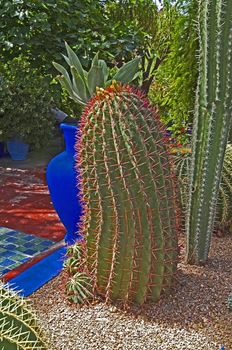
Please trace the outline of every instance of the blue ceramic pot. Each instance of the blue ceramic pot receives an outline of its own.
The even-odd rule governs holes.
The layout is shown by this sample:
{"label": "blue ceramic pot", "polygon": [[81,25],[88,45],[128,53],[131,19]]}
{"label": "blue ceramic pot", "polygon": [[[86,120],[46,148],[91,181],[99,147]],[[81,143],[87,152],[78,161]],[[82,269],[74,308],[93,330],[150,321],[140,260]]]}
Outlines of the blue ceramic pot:
{"label": "blue ceramic pot", "polygon": [[78,197],[79,192],[77,188],[77,173],[75,169],[75,163],[74,159],[75,151],[74,149],[77,126],[65,124],[61,124],[61,128],[63,131],[66,147],[65,151],[58,155],[49,162],[47,169],[47,182],[53,204],[56,211],[61,221],[67,230],[65,240],[67,244],[72,244],[80,237],[77,230],[77,226],[79,222],[81,214],[81,206]]}
{"label": "blue ceramic pot", "polygon": [[23,160],[27,159],[28,152],[29,150],[29,146],[28,144],[23,142],[22,140],[17,138],[10,139],[12,140],[7,141],[7,150],[13,160]]}
{"label": "blue ceramic pot", "polygon": [[0,158],[4,156],[4,142],[0,142]]}

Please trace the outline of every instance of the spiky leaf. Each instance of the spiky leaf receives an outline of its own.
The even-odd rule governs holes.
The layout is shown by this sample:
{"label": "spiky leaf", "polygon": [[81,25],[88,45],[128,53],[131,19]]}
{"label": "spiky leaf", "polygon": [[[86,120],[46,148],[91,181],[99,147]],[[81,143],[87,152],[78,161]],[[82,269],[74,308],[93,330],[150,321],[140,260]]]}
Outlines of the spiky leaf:
{"label": "spiky leaf", "polygon": [[113,79],[122,83],[128,83],[134,80],[135,79],[139,69],[140,58],[138,57],[125,64],[120,68],[113,78]]}
{"label": "spiky leaf", "polygon": [[85,77],[83,68],[81,63],[79,59],[75,53],[67,43],[66,41],[65,43],[66,49],[67,51],[70,64],[70,66],[74,66],[79,74],[83,80],[84,82]]}
{"label": "spiky leaf", "polygon": [[105,84],[108,78],[109,72],[109,68],[107,66],[106,62],[103,60],[99,60],[98,62],[99,68],[100,66],[103,72],[104,78],[104,82]]}
{"label": "spiky leaf", "polygon": [[103,87],[104,85],[104,74],[101,66],[99,66],[93,65],[88,73],[88,86],[90,94],[93,95],[96,91],[96,87]]}
{"label": "spiky leaf", "polygon": [[87,103],[90,97],[90,95],[86,88],[86,85],[82,78],[75,67],[73,66],[71,66],[71,70],[73,81],[73,88],[74,92],[78,95],[83,102],[83,103]]}

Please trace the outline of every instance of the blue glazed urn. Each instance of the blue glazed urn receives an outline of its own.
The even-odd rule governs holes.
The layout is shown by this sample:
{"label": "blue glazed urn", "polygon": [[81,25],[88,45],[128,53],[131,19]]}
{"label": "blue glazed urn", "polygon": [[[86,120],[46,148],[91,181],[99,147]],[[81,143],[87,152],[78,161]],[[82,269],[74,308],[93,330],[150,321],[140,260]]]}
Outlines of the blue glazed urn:
{"label": "blue glazed urn", "polygon": [[0,140],[0,158],[4,156],[4,142],[1,142]]}
{"label": "blue glazed urn", "polygon": [[53,204],[56,211],[61,221],[66,229],[66,233],[65,240],[67,244],[72,244],[81,237],[78,233],[78,225],[81,214],[81,205],[78,199],[79,191],[77,187],[77,173],[75,167],[75,159],[74,161],[75,152],[74,148],[75,142],[75,138],[77,130],[77,126],[66,124],[61,124],[60,127],[63,131],[66,147],[65,151],[59,154],[50,161],[47,168],[47,182]]}
{"label": "blue glazed urn", "polygon": [[10,155],[12,160],[26,160],[28,155],[29,149],[29,145],[23,141],[19,138],[12,138],[11,140],[7,141],[7,150]]}

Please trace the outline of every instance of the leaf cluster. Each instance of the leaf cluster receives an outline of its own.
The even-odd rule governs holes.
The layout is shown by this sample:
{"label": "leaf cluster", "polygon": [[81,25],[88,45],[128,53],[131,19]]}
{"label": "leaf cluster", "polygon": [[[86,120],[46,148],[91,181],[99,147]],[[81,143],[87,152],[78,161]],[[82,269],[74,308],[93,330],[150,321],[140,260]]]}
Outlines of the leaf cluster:
{"label": "leaf cluster", "polygon": [[[153,102],[159,106],[162,120],[172,132],[174,137],[177,137],[183,143],[187,142],[187,136],[186,132],[188,127],[192,122],[194,109],[195,93],[197,78],[197,55],[198,45],[196,23],[197,4],[195,0],[186,2],[177,16],[170,38],[169,51],[167,56],[156,72],[156,78],[150,91],[150,97]],[[184,129],[185,133],[180,132]]]}
{"label": "leaf cluster", "polygon": [[110,15],[104,2],[96,0],[47,0],[46,2],[35,0],[0,0],[0,14],[1,18],[0,27],[0,50],[3,61],[5,62],[22,54],[27,57],[34,67],[43,68],[45,73],[54,72],[51,62],[54,61],[61,63],[62,58],[59,53],[64,51],[64,42],[67,41],[70,45],[78,54],[81,58],[81,62],[85,68],[89,68],[89,63],[97,52],[101,52],[101,57],[114,66],[116,62],[119,66],[125,61],[127,61],[134,57],[134,51],[142,41],[142,35],[136,31],[133,25],[119,25]]}
{"label": "leaf cluster", "polygon": [[50,140],[53,123],[52,115],[50,109],[54,104],[54,100],[52,96],[52,91],[49,87],[50,76],[44,78],[37,69],[32,69],[29,62],[22,55],[7,64],[0,66],[0,127],[2,140],[8,140],[13,137],[19,137],[24,141],[28,143],[34,148],[40,148]]}
{"label": "leaf cluster", "polygon": [[129,83],[135,79],[138,73],[140,57],[138,57],[128,62],[115,72],[111,80],[110,77],[110,70],[105,61],[99,58],[98,52],[94,57],[88,73],[83,67],[78,57],[68,44],[66,43],[67,56],[63,55],[64,58],[70,69],[71,77],[68,71],[61,65],[59,63],[53,62],[54,67],[62,74],[57,77],[61,84],[64,90],[66,90],[72,99],[80,105],[85,105],[96,92],[96,89],[100,88],[104,88],[110,85],[114,81],[120,82],[124,84]]}

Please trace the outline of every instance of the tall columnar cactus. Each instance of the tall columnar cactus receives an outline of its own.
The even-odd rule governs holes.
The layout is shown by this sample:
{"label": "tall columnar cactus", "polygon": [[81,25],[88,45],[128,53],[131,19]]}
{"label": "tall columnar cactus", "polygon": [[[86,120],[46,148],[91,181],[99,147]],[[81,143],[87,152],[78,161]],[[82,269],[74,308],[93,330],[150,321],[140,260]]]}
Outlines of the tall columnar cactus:
{"label": "tall columnar cactus", "polygon": [[107,300],[121,300],[125,303],[134,301],[141,304],[148,300],[156,301],[162,293],[168,291],[173,282],[177,261],[177,237],[179,212],[176,202],[176,193],[175,184],[165,143],[162,137],[162,128],[159,122],[156,112],[140,94],[129,87],[115,84],[105,90],[100,89],[87,107],[82,117],[79,138],[76,145],[77,155],[77,165],[81,176],[80,180],[85,212],[82,223],[81,228],[85,241],[79,248],[83,251],[76,250],[77,261],[75,270],[75,262],[72,256],[67,264],[70,269],[77,272],[69,282],[68,289],[73,300],[82,301],[91,281],[93,294],[100,295]]}
{"label": "tall columnar cactus", "polygon": [[187,252],[187,262],[199,264],[206,262],[208,256],[215,217],[215,212],[223,162],[229,131],[231,124],[232,89],[232,0],[198,0],[199,10],[199,37],[200,41],[199,62],[199,76],[196,101],[195,117],[194,124],[190,189],[189,195],[190,199],[188,208],[186,229],[188,237]]}
{"label": "tall columnar cactus", "polygon": [[[223,165],[220,185],[219,192],[216,209],[215,230],[225,230],[231,232],[232,214],[232,144],[227,144]],[[189,184],[191,164],[191,151],[190,149],[184,152],[173,152],[174,165],[177,173],[181,196],[180,200],[183,212],[186,213],[187,203],[188,205],[189,188]]]}
{"label": "tall columnar cactus", "polygon": [[0,281],[0,349],[11,350],[18,350],[16,349],[25,350],[51,350],[54,348],[48,342],[45,338],[44,332],[41,329],[36,318],[36,317],[27,303],[13,291],[9,289]]}

